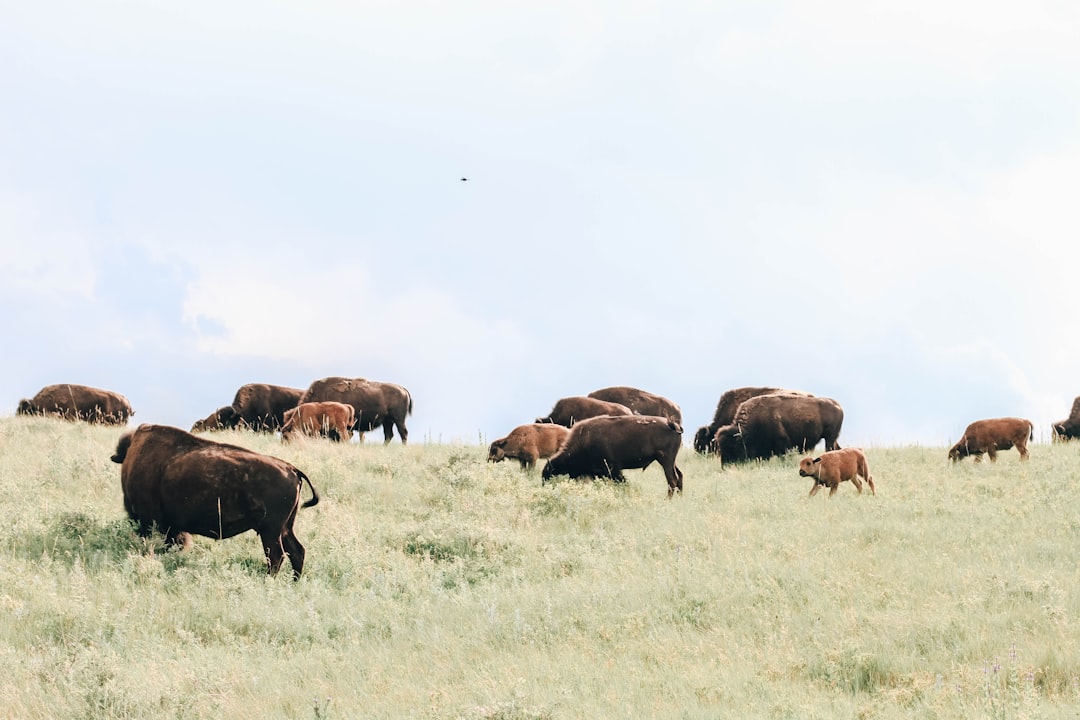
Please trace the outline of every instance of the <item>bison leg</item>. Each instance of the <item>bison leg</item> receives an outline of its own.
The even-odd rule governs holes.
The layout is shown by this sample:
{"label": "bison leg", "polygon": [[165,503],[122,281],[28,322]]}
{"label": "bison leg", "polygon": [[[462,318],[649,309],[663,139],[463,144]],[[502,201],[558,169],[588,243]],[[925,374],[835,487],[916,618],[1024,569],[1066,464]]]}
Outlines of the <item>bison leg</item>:
{"label": "bison leg", "polygon": [[1029,456],[1029,452],[1026,446],[1026,440],[1025,442],[1017,443],[1015,447],[1019,450],[1021,460],[1024,461],[1028,460]]}
{"label": "bison leg", "polygon": [[303,546],[292,532],[291,528],[287,528],[285,532],[282,536],[282,543],[285,551],[293,568],[294,579],[299,579],[303,568],[305,556],[305,550]]}
{"label": "bison leg", "polygon": [[996,462],[997,456],[997,451],[996,447],[992,446],[987,451],[990,462]]}
{"label": "bison leg", "polygon": [[822,483],[815,481],[809,493],[808,497],[813,497],[819,490],[822,485]]}
{"label": "bison leg", "polygon": [[[407,443],[408,431],[403,420],[394,419],[394,424],[397,429],[400,438],[403,445]],[[388,426],[385,430],[388,438],[392,437]],[[386,441],[389,442],[389,439]]]}
{"label": "bison leg", "polygon": [[382,424],[384,435],[384,445],[388,445],[392,441],[394,424],[392,418],[387,417]]}
{"label": "bison leg", "polygon": [[852,484],[857,488],[858,494],[862,494],[863,488],[862,482],[859,477],[856,475],[851,478]]}
{"label": "bison leg", "polygon": [[839,482],[830,483],[830,489],[829,496],[830,498],[838,492]]}
{"label": "bison leg", "polygon": [[682,486],[683,474],[681,470],[677,467],[673,461],[669,462],[666,461],[662,463],[668,485],[668,498],[670,499],[676,491],[682,494]]}
{"label": "bison leg", "polygon": [[866,481],[870,489],[872,494],[876,496],[876,491],[873,479],[868,473],[866,476]]}
{"label": "bison leg", "polygon": [[275,534],[263,531],[260,535],[268,565],[268,573],[271,575],[276,575],[284,559],[285,553],[283,546],[283,533],[279,532]]}

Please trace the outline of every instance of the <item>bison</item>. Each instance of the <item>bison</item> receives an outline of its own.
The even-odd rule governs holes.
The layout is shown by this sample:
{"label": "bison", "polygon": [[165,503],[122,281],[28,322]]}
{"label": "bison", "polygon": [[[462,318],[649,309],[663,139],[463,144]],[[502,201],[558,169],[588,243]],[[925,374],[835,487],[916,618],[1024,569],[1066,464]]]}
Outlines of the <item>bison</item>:
{"label": "bison", "polygon": [[729,390],[722,394],[716,408],[713,419],[709,425],[699,428],[694,437],[693,446],[697,452],[704,454],[717,451],[712,441],[717,431],[722,426],[731,424],[738,408],[745,401],[761,395],[783,393],[813,397],[808,393],[772,387],[742,387]]}
{"label": "bison", "polygon": [[407,444],[408,432],[405,423],[406,417],[413,412],[413,401],[407,389],[397,384],[372,381],[361,378],[328,377],[313,382],[300,398],[300,402],[335,401],[350,405],[354,408],[355,418],[353,427],[359,434],[362,443],[364,434],[381,425],[384,433],[384,444],[389,444],[393,437],[393,430],[397,428],[402,444]]}
{"label": "bison", "polygon": [[812,450],[820,440],[825,439],[826,450],[840,449],[837,441],[843,421],[843,410],[839,403],[832,399],[797,394],[780,393],[750,398],[740,405],[731,424],[720,427],[714,437],[714,445],[723,462],[735,462],[781,455],[793,449],[805,452]]}
{"label": "bison", "polygon": [[276,574],[287,554],[296,579],[301,575],[306,551],[294,534],[293,526],[300,503],[302,486],[306,481],[313,497],[301,506],[309,507],[319,503],[319,497],[308,476],[288,462],[239,447],[212,441],[170,426],[143,424],[121,437],[111,461],[121,464],[121,482],[125,511],[138,526],[139,535],[147,536],[156,525],[170,543],[190,547],[192,533],[218,539],[228,538],[253,529],[261,538],[270,574]]}
{"label": "bison", "polygon": [[860,476],[865,479],[872,493],[876,495],[875,485],[868,469],[868,464],[864,453],[856,447],[826,452],[817,458],[807,457],[800,460],[799,473],[801,477],[812,477],[815,481],[809,493],[809,497],[813,497],[823,485],[830,488],[829,497],[833,496],[837,491],[840,482],[850,480],[860,495],[863,491]]}
{"label": "bison", "polygon": [[284,414],[285,422],[281,431],[282,442],[287,442],[294,433],[299,432],[305,435],[329,435],[332,429],[338,441],[348,441],[352,433],[352,428],[355,422],[355,411],[351,405],[333,401],[301,403]]}
{"label": "bison", "polygon": [[632,387],[622,386],[615,386],[602,389],[589,393],[588,397],[624,405],[636,414],[663,417],[668,417],[681,425],[682,421],[681,409],[677,404],[665,397]]}
{"label": "bison", "polygon": [[115,392],[77,384],[57,384],[44,387],[31,399],[21,399],[16,410],[19,415],[55,415],[68,420],[80,420],[88,422],[115,425],[123,425],[127,423],[128,418],[135,414],[127,398]]}
{"label": "bison", "polygon": [[987,453],[991,462],[996,462],[998,450],[1007,450],[1015,446],[1019,452],[1021,460],[1027,460],[1029,456],[1027,445],[1028,441],[1033,438],[1033,424],[1027,419],[1008,417],[1002,418],[978,420],[968,425],[959,441],[948,452],[949,459],[956,462],[969,455],[974,455],[974,462],[981,462],[983,452]]}
{"label": "bison", "polygon": [[676,492],[683,493],[683,474],[675,462],[681,445],[682,429],[679,424],[668,418],[635,415],[623,416],[606,415],[582,420],[574,424],[563,447],[548,460],[542,472],[543,482],[557,475],[567,475],[573,478],[609,477],[618,482],[625,482],[624,469],[645,468],[654,461],[662,466],[667,481],[669,498]]}
{"label": "bison", "polygon": [[1054,439],[1063,441],[1073,439],[1080,437],[1080,395],[1074,399],[1069,417],[1053,424]]}
{"label": "bison", "polygon": [[532,470],[539,458],[549,458],[559,450],[565,442],[571,430],[561,425],[546,423],[534,423],[517,426],[505,437],[493,441],[489,447],[488,462],[500,462],[507,458],[519,460],[522,469]]}
{"label": "bison", "polygon": [[552,423],[571,428],[576,422],[586,419],[606,415],[619,416],[634,415],[633,411],[625,405],[585,396],[574,396],[559,399],[552,410],[547,416],[536,419],[535,423]]}
{"label": "bison", "polygon": [[243,424],[258,432],[276,432],[284,425],[284,413],[298,404],[304,390],[294,388],[262,383],[251,383],[241,386],[236,392],[232,406],[236,416],[234,425]]}
{"label": "bison", "polygon": [[237,426],[238,420],[234,409],[230,406],[223,406],[205,418],[197,421],[192,425],[191,433],[215,430],[231,429]]}

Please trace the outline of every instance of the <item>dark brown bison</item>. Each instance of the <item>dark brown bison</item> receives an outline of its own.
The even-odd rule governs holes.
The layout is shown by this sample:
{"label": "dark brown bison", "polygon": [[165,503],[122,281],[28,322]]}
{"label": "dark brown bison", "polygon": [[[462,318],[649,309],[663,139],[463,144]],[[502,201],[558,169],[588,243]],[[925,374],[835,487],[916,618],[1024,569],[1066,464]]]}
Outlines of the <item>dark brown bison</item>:
{"label": "dark brown bison", "polygon": [[962,437],[949,451],[948,456],[950,460],[956,462],[969,455],[974,455],[974,462],[981,462],[983,452],[987,453],[991,462],[996,462],[998,450],[1007,450],[1015,446],[1019,452],[1021,460],[1027,460],[1029,456],[1027,445],[1028,441],[1033,438],[1033,425],[1029,420],[1009,417],[975,421],[966,428]]}
{"label": "dark brown bison", "polygon": [[725,391],[721,396],[716,408],[713,419],[709,425],[699,428],[694,437],[693,444],[696,451],[703,454],[717,451],[712,442],[717,430],[722,426],[731,424],[738,408],[741,404],[750,398],[768,394],[784,393],[788,394],[812,396],[808,393],[772,387],[742,387]]}
{"label": "dark brown bison", "polygon": [[407,444],[408,432],[405,423],[406,417],[413,412],[412,398],[407,389],[397,384],[372,381],[361,378],[329,377],[313,382],[300,398],[300,402],[335,401],[351,405],[355,413],[354,429],[359,433],[361,443],[364,434],[381,425],[384,433],[384,443],[389,444],[393,437],[393,430],[397,428],[402,444]]}
{"label": "dark brown bison", "polygon": [[522,469],[533,469],[538,459],[549,458],[560,449],[571,431],[564,426],[550,423],[533,423],[516,427],[505,437],[492,442],[489,448],[488,462],[500,462],[507,458],[519,460]]}
{"label": "dark brown bison", "polygon": [[860,495],[863,491],[860,476],[865,479],[872,493],[876,495],[876,489],[864,453],[856,447],[826,452],[817,458],[807,457],[800,460],[799,475],[805,477],[812,477],[815,481],[809,493],[810,498],[814,496],[823,485],[830,488],[829,497],[836,493],[840,482],[851,481]]}
{"label": "dark brown bison", "polygon": [[676,464],[677,455],[681,445],[682,427],[671,419],[651,416],[629,415],[618,416],[606,415],[582,420],[574,424],[563,447],[548,460],[542,472],[544,482],[557,475],[567,475],[573,478],[609,477],[618,482],[625,482],[624,469],[645,468],[655,460],[663,469],[668,485],[668,497],[683,490],[683,474]]}
{"label": "dark brown bison", "polygon": [[138,524],[138,532],[145,537],[156,526],[171,543],[191,546],[191,533],[218,539],[228,538],[249,530],[256,530],[262,542],[270,574],[276,574],[287,554],[296,578],[301,575],[306,551],[294,534],[293,526],[300,503],[302,484],[307,482],[313,497],[302,505],[307,508],[318,503],[319,496],[307,476],[288,462],[235,446],[211,441],[169,426],[144,424],[121,437],[112,461],[121,464],[121,482],[125,509],[129,517]]}
{"label": "dark brown bison", "polygon": [[1080,437],[1080,395],[1074,399],[1069,416],[1064,420],[1059,421],[1053,424],[1054,439],[1060,441],[1074,439]]}
{"label": "dark brown bison", "polygon": [[235,412],[231,406],[223,406],[205,418],[195,422],[192,427],[191,432],[202,432],[206,431],[230,429],[236,427],[238,420]]}
{"label": "dark brown bison", "polygon": [[352,428],[355,422],[355,409],[350,405],[333,401],[301,403],[284,414],[285,422],[281,431],[282,441],[287,442],[296,431],[307,436],[328,435],[332,429],[337,440],[346,442],[351,438]]}
{"label": "dark brown bison", "polygon": [[30,400],[20,400],[16,414],[25,415],[55,415],[68,420],[82,420],[87,422],[117,425],[125,425],[129,417],[135,414],[128,400],[119,393],[82,385],[70,384],[58,384],[44,387]]}
{"label": "dark brown bison", "polygon": [[740,405],[731,424],[720,427],[714,437],[714,445],[723,463],[766,458],[793,450],[809,452],[824,438],[827,450],[840,449],[837,440],[843,421],[843,411],[839,403],[832,399],[796,394],[781,393],[752,397]]}
{"label": "dark brown bison", "polygon": [[625,405],[584,396],[573,396],[558,400],[552,410],[547,416],[536,419],[535,423],[552,423],[571,428],[575,423],[584,419],[606,415],[633,415],[633,411]]}
{"label": "dark brown bison", "polygon": [[681,425],[682,421],[681,409],[677,404],[665,397],[632,387],[622,386],[615,386],[602,389],[589,393],[588,397],[620,404],[630,408],[635,414],[664,417],[668,417]]}
{"label": "dark brown bison", "polygon": [[276,432],[284,425],[284,413],[297,405],[304,391],[299,389],[263,383],[251,383],[241,386],[236,392],[232,406],[235,413],[235,425],[242,424],[257,432]]}

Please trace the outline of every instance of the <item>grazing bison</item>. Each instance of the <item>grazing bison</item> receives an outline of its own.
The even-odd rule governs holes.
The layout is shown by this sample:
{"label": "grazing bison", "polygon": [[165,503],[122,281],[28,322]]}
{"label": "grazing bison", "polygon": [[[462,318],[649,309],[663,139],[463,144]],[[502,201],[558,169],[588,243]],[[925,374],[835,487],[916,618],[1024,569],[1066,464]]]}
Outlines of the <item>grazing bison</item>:
{"label": "grazing bison", "polygon": [[301,575],[306,551],[293,532],[303,483],[307,482],[313,497],[302,505],[307,508],[318,503],[319,496],[307,476],[288,462],[239,447],[211,441],[168,426],[144,424],[121,437],[112,461],[121,464],[121,482],[125,509],[129,517],[138,524],[138,532],[145,537],[155,525],[171,543],[190,547],[192,533],[218,539],[228,538],[249,530],[256,530],[262,542],[270,574],[276,574],[287,553],[296,579]]}
{"label": "grazing bison", "polygon": [[634,415],[633,411],[625,405],[584,396],[573,396],[558,400],[552,410],[547,416],[536,419],[535,423],[552,423],[571,428],[576,422],[586,419],[606,415],[619,416]]}
{"label": "grazing bison", "polygon": [[974,455],[974,462],[981,462],[983,452],[987,453],[991,462],[996,462],[997,450],[1007,450],[1015,446],[1019,452],[1021,460],[1027,460],[1029,456],[1027,445],[1028,441],[1033,438],[1033,425],[1029,420],[1009,417],[975,421],[966,428],[962,437],[949,451],[948,456],[951,461],[956,462],[969,455]]}
{"label": "grazing bison", "polygon": [[823,485],[830,488],[829,497],[836,493],[840,482],[850,480],[860,495],[863,491],[860,476],[865,479],[872,493],[876,495],[875,485],[868,469],[868,464],[864,453],[856,447],[826,452],[817,458],[806,457],[800,461],[799,474],[804,477],[812,477],[815,481],[809,493],[810,497],[814,496]]}
{"label": "grazing bison", "polygon": [[609,477],[618,482],[625,482],[624,469],[645,468],[656,460],[663,469],[668,485],[668,497],[683,490],[683,474],[675,462],[681,445],[682,427],[671,419],[651,416],[612,416],[608,415],[581,420],[572,427],[563,447],[548,460],[542,472],[543,481],[557,475],[567,475],[573,478],[590,477]]}
{"label": "grazing bison", "polygon": [[135,414],[128,400],[119,393],[82,385],[70,384],[59,384],[43,387],[32,399],[19,401],[16,414],[25,415],[55,415],[68,420],[82,420],[87,422],[117,425],[125,425],[129,417]]}
{"label": "grazing bison", "polygon": [[393,437],[393,429],[397,428],[402,444],[407,444],[408,433],[405,423],[406,417],[413,412],[413,403],[409,391],[400,385],[366,380],[362,378],[329,377],[313,382],[300,398],[300,402],[335,401],[351,405],[355,413],[354,429],[359,433],[361,443],[365,433],[381,425],[384,433],[384,444],[389,444]]}
{"label": "grazing bison", "polygon": [[197,421],[192,425],[191,433],[206,431],[229,429],[236,427],[238,420],[235,412],[231,406],[225,406],[220,408],[205,418]]}
{"label": "grazing bison", "polygon": [[1080,395],[1074,399],[1070,413],[1066,419],[1053,424],[1054,436],[1054,440],[1068,440],[1080,437]]}
{"label": "grazing bison", "polygon": [[827,450],[840,449],[837,440],[843,421],[843,411],[839,403],[832,399],[796,394],[779,393],[750,398],[740,405],[731,424],[720,427],[714,437],[714,444],[722,462],[735,462],[781,455],[793,449],[805,452],[811,451],[821,439],[825,440]]}
{"label": "grazing bison", "polygon": [[670,418],[681,425],[682,421],[681,409],[677,404],[665,397],[632,387],[622,386],[616,386],[602,389],[589,393],[588,397],[620,404],[629,408],[636,414]]}
{"label": "grazing bison", "polygon": [[532,469],[540,458],[549,458],[560,449],[571,431],[564,426],[550,423],[533,423],[516,427],[505,437],[492,442],[489,448],[488,462],[500,462],[507,458],[519,460],[522,469]]}
{"label": "grazing bison", "polygon": [[275,432],[283,426],[285,412],[297,405],[304,390],[276,385],[258,383],[244,384],[237,390],[232,406],[236,416],[235,425],[243,424],[258,432]]}
{"label": "grazing bison", "polygon": [[703,454],[717,451],[712,441],[717,431],[722,426],[731,424],[738,408],[745,401],[761,395],[781,393],[813,397],[808,393],[772,387],[742,387],[729,390],[722,394],[716,408],[713,419],[709,425],[699,428],[694,437],[693,445],[696,451]]}
{"label": "grazing bison", "polygon": [[299,403],[296,407],[286,411],[284,418],[285,422],[281,431],[282,441],[287,442],[294,433],[299,432],[307,436],[328,435],[332,429],[337,440],[346,442],[351,438],[352,428],[355,422],[355,409],[350,405],[333,401]]}

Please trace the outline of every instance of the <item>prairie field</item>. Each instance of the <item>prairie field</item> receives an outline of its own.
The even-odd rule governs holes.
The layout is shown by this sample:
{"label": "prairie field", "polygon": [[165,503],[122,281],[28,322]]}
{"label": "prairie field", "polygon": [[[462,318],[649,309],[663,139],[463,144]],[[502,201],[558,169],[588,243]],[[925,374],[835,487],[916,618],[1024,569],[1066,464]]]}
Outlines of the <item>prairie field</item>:
{"label": "prairie field", "polygon": [[109,460],[122,430],[39,418],[0,417],[0,510],[0,718],[334,718],[515,719],[594,718],[1077,718],[1080,709],[1080,443],[1034,445],[1028,463],[1005,451],[996,462],[947,464],[945,447],[865,447],[878,495],[843,484],[835,496],[806,497],[812,482],[797,475],[798,456],[724,468],[684,447],[685,495],[669,500],[660,468],[627,472],[628,483],[556,481],[547,485],[513,461],[489,465],[481,444],[280,442],[275,436],[226,431],[211,436],[289,460],[309,475],[323,500],[299,513],[295,531],[308,552],[303,578],[266,576],[260,543],[253,532],[220,542],[200,537],[187,553],[135,535],[123,511],[118,466]]}

